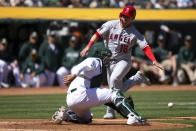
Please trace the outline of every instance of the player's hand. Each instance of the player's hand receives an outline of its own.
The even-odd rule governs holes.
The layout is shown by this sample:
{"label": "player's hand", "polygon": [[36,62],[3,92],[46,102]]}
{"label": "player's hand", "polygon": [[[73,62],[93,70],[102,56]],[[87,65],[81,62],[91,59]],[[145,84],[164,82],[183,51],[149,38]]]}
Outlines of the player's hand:
{"label": "player's hand", "polygon": [[164,70],[164,68],[161,64],[156,61],[153,61],[153,66],[154,66],[162,70]]}
{"label": "player's hand", "polygon": [[189,68],[190,69],[194,70],[195,66],[195,64],[191,62],[190,62],[187,64]]}
{"label": "player's hand", "polygon": [[76,75],[75,74],[71,74],[69,75],[65,75],[63,78],[63,83],[67,85],[71,83],[76,77]]}
{"label": "player's hand", "polygon": [[32,74],[31,72],[30,78],[32,78],[36,76],[36,73],[34,71]]}
{"label": "player's hand", "polygon": [[81,56],[84,56],[89,52],[90,48],[90,47],[86,46],[80,53]]}
{"label": "player's hand", "polygon": [[22,74],[20,74],[20,79],[23,80],[24,79],[24,75]]}

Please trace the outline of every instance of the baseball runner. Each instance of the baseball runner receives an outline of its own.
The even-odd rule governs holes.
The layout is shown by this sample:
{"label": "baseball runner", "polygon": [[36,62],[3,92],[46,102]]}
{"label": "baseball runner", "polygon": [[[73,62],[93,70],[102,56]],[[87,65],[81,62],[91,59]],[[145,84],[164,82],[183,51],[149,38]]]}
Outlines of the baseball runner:
{"label": "baseball runner", "polygon": [[[156,60],[152,52],[150,47],[147,43],[145,39],[137,30],[133,25],[132,22],[135,18],[136,14],[136,12],[135,8],[131,6],[126,6],[120,14],[120,19],[118,20],[112,20],[105,23],[101,26],[91,38],[87,46],[82,50],[81,55],[82,56],[86,55],[89,51],[91,47],[98,39],[102,37],[104,41],[105,46],[109,48],[109,49],[112,53],[111,59],[113,59],[114,60],[110,62],[110,66],[107,67],[107,76],[108,84],[111,89],[113,88],[120,89],[123,91],[125,91],[132,87],[132,85],[138,84],[138,82],[142,82],[140,73],[136,74],[139,81],[135,80],[131,83],[131,87],[126,83],[122,83],[122,80],[124,76],[128,73],[131,68],[131,55],[132,47],[136,44],[138,44],[145,54],[152,62],[152,64],[161,69],[163,69],[163,68]],[[104,118],[109,119],[115,118],[114,110],[108,107],[107,112]]]}
{"label": "baseball runner", "polygon": [[127,101],[119,89],[108,89],[99,87],[91,88],[91,80],[95,77],[101,75],[102,71],[102,66],[104,65],[108,65],[110,60],[111,53],[108,48],[102,49],[95,48],[92,54],[93,57],[90,57],[86,59],[75,67],[75,69],[71,75],[66,75],[64,78],[64,83],[67,84],[71,83],[67,92],[67,103],[68,107],[72,110],[68,110],[63,107],[59,108],[59,111],[55,112],[55,113],[52,117],[53,121],[56,123],[60,123],[63,121],[86,124],[90,123],[92,120],[92,116],[90,110],[90,108],[104,104],[108,103],[112,104],[117,111],[125,117],[128,118],[127,123],[129,125],[143,125],[147,124],[147,121],[140,116],[131,106]]}

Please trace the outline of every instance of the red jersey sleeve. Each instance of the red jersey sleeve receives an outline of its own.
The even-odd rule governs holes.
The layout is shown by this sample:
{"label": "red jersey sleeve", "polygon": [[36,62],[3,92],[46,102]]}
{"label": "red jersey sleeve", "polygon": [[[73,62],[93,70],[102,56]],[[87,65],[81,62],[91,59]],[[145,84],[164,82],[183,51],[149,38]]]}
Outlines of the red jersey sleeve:
{"label": "red jersey sleeve", "polygon": [[143,51],[148,58],[153,62],[153,61],[157,61],[156,60],[152,51],[150,47],[151,46],[146,46],[143,50]]}

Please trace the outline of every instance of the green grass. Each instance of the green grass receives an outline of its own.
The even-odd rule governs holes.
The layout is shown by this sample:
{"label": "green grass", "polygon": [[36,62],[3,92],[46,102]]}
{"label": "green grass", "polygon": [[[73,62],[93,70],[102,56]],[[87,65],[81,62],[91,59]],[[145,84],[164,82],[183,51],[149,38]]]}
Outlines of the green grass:
{"label": "green grass", "polygon": [[[172,117],[192,116],[196,116],[196,91],[141,91],[139,92],[131,92],[124,94],[127,96],[131,94],[134,100],[135,104],[135,108],[138,113],[142,116],[148,118]],[[66,106],[66,94],[54,94],[52,95],[15,95],[11,96],[1,95],[0,98],[0,118],[2,119],[4,118],[31,119],[35,118],[40,119],[50,119],[52,115],[60,106],[64,105]],[[106,106],[99,106],[91,109],[92,113],[94,114],[94,118],[101,118],[105,114]],[[196,120],[179,120],[177,121],[163,121],[165,122],[184,123],[188,124],[192,124],[195,126],[191,128],[186,128],[187,131],[191,131],[196,130]],[[167,105],[168,102],[174,102],[174,108],[168,108]],[[175,129],[180,131],[184,131],[186,129]],[[118,118],[122,116],[117,115]]]}

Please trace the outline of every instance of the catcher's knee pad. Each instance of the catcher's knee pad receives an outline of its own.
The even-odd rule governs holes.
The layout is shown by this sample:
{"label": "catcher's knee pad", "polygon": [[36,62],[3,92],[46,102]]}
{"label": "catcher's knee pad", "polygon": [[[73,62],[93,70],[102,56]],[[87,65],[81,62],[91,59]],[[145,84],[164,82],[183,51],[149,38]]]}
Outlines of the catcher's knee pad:
{"label": "catcher's knee pad", "polygon": [[113,92],[113,102],[115,106],[122,116],[126,117],[127,119],[128,115],[132,114],[138,116],[139,116],[136,112],[131,106],[128,102],[126,98],[124,96],[119,89],[115,89]]}

